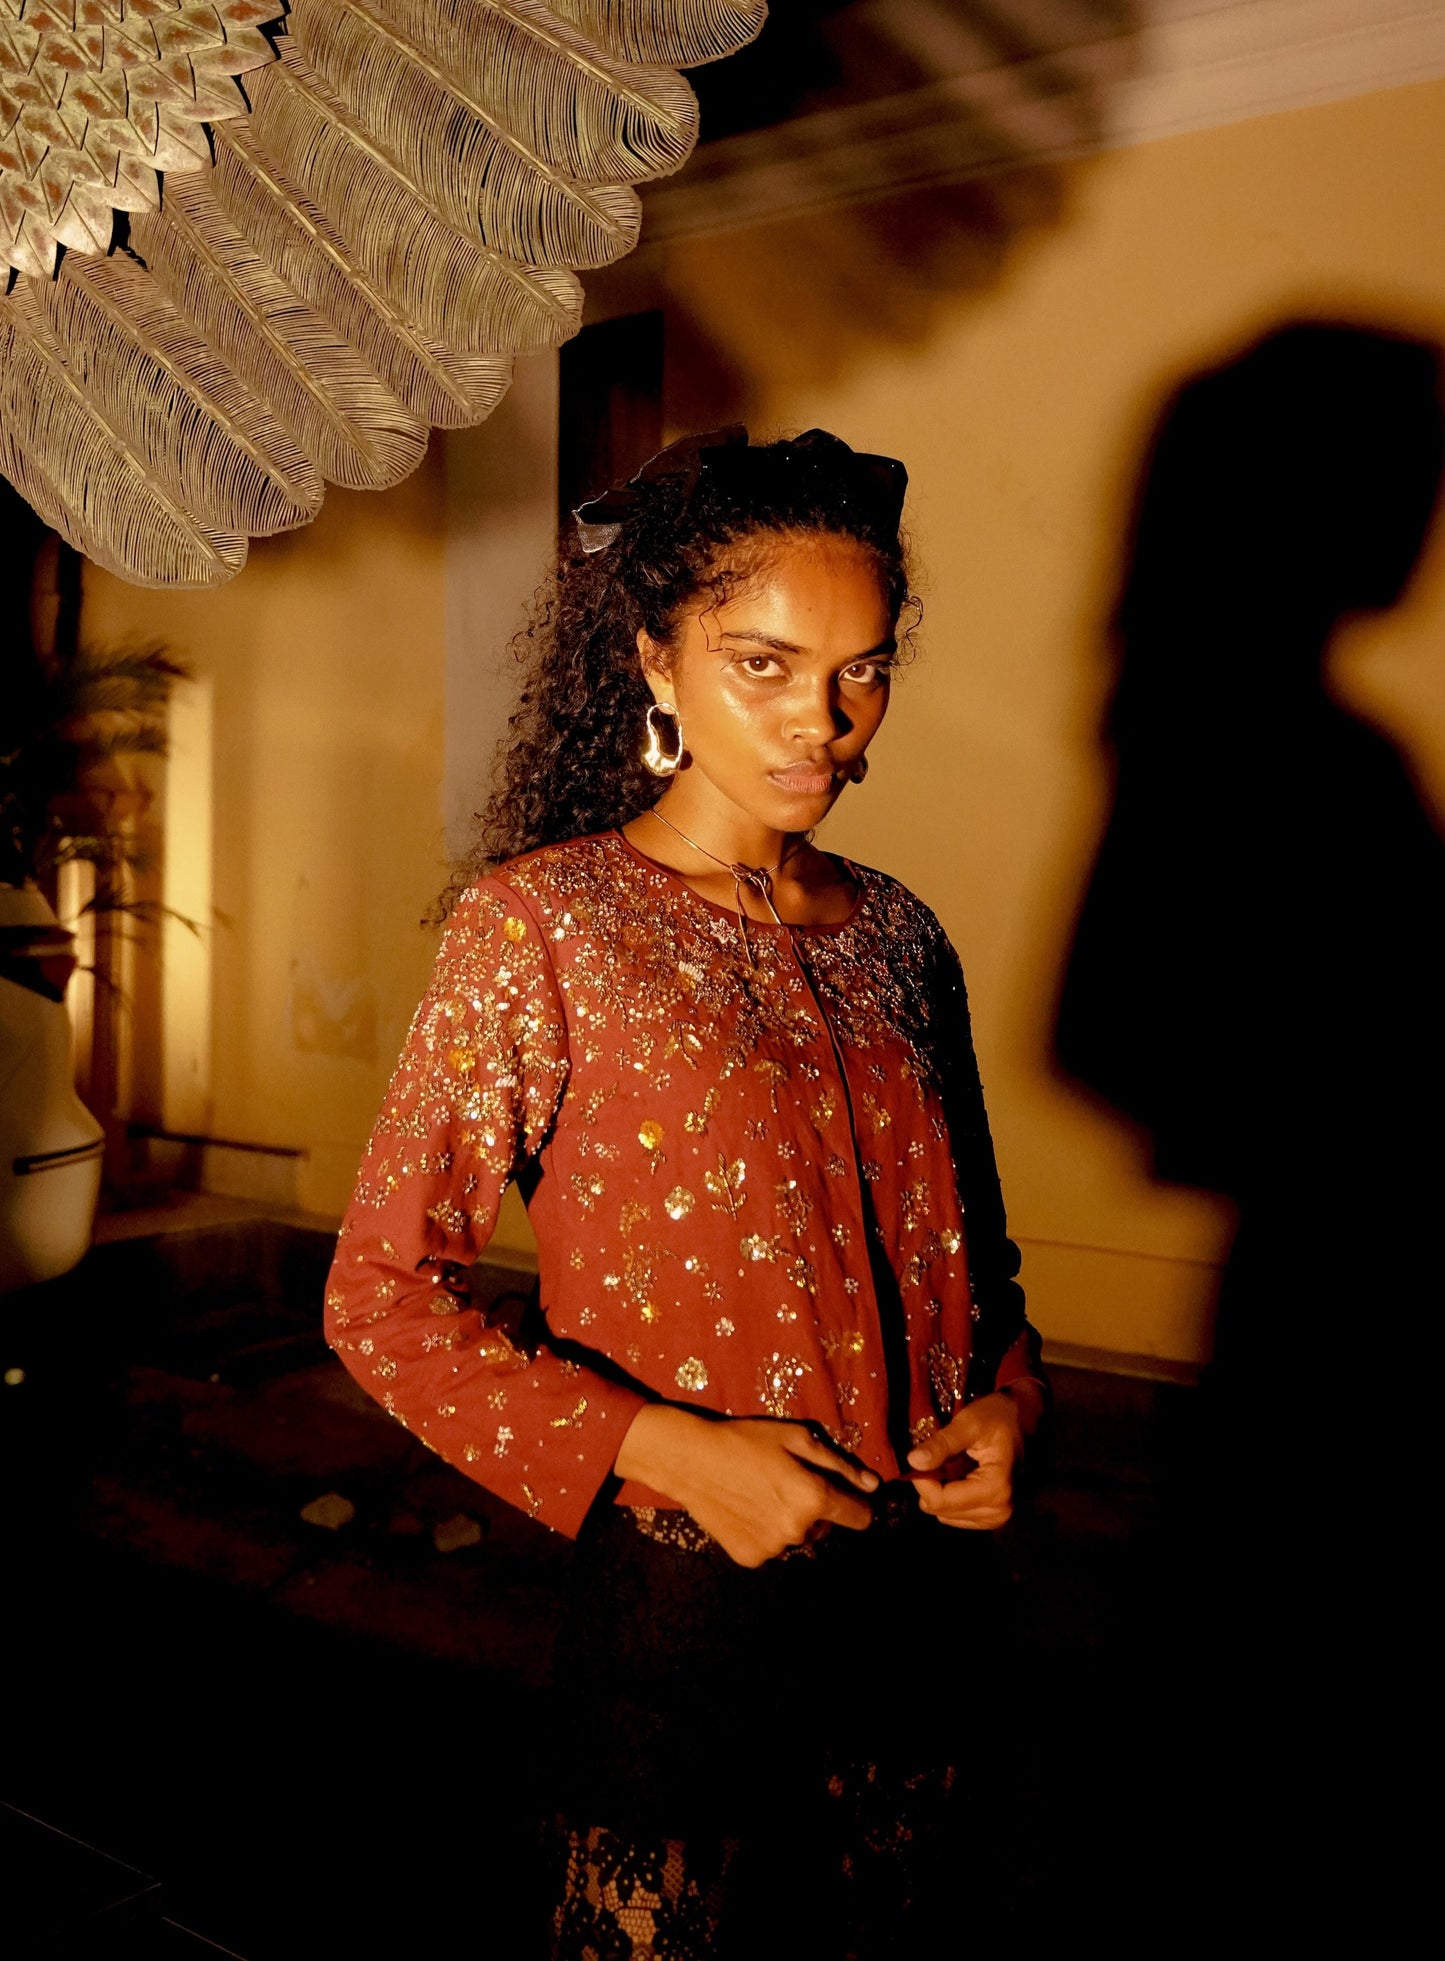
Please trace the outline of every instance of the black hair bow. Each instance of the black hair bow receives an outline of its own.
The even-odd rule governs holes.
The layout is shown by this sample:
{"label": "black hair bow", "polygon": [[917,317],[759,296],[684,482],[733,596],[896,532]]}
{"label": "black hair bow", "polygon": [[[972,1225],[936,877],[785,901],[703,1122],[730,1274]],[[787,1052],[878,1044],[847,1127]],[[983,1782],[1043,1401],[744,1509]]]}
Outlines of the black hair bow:
{"label": "black hair bow", "polygon": [[908,481],[906,467],[896,459],[856,451],[831,433],[816,429],[781,444],[753,448],[745,426],[732,425],[683,437],[656,453],[626,482],[574,508],[581,550],[589,555],[614,543],[625,520],[644,498],[650,485],[673,478],[682,485],[682,509],[686,510],[704,470],[742,495],[759,456],[775,458],[782,464],[855,477],[870,519],[896,532]]}
{"label": "black hair bow", "polygon": [[653,455],[626,484],[612,488],[574,508],[581,548],[587,554],[606,548],[616,539],[623,521],[641,501],[648,486],[667,479],[678,479],[683,486],[683,508],[690,502],[708,453],[732,446],[747,447],[749,434],[743,425],[731,425],[721,429],[684,436]]}

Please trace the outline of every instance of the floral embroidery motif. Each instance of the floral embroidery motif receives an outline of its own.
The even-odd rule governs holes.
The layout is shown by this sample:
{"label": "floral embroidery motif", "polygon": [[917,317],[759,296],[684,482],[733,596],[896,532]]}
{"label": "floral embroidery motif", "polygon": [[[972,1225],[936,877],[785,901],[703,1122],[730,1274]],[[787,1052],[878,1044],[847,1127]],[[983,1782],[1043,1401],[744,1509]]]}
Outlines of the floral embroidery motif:
{"label": "floral embroidery motif", "polygon": [[786,1417],[792,1409],[804,1377],[809,1373],[809,1366],[799,1357],[792,1354],[781,1354],[775,1351],[764,1363],[760,1372],[759,1398],[767,1412],[776,1417]]}
{"label": "floral embroidery motif", "polygon": [[744,1186],[746,1175],[746,1162],[738,1158],[730,1163],[723,1157],[719,1157],[716,1171],[704,1171],[703,1181],[715,1208],[726,1212],[735,1219],[747,1196]]}
{"label": "floral embroidery motif", "polygon": [[[1026,1368],[1027,1341],[998,1199],[956,960],[931,913],[890,878],[863,870],[861,900],[844,926],[816,932],[758,925],[745,960],[734,920],[611,834],[535,851],[473,887],[456,908],[366,1154],[327,1291],[328,1332],[348,1366],[415,1435],[534,1516],[573,1532],[610,1473],[622,1435],[645,1397],[688,1393],[720,1412],[808,1419],[888,1477],[918,1425],[937,1423],[1016,1351],[1012,1372]],[[504,1188],[526,1168],[524,1185],[540,1251],[539,1291],[527,1315],[487,1317],[473,1304],[466,1276],[493,1231]],[[900,1376],[883,1357],[888,1316],[907,1362]],[[889,1408],[892,1381],[907,1407]]]}

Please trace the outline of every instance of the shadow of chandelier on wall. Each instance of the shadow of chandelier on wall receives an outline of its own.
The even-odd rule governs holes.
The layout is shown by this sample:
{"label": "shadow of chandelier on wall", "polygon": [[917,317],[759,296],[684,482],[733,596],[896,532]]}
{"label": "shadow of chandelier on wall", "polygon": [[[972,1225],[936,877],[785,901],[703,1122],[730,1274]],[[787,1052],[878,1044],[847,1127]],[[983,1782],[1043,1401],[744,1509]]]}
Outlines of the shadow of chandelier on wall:
{"label": "shadow of chandelier on wall", "polygon": [[[770,390],[782,370],[793,392],[835,388],[850,371],[921,348],[967,299],[998,289],[1028,242],[1062,230],[1072,220],[1085,161],[1116,142],[1133,91],[1158,59],[1147,29],[1185,0],[789,0],[747,49],[697,76],[703,138],[685,173],[644,186],[642,250],[606,277],[598,294],[614,313],[665,306],[669,333],[669,404],[676,420],[700,425],[767,416]],[[782,307],[787,316],[786,348],[770,344],[766,326]],[[1201,13],[1217,10],[1224,0],[1189,0]]]}

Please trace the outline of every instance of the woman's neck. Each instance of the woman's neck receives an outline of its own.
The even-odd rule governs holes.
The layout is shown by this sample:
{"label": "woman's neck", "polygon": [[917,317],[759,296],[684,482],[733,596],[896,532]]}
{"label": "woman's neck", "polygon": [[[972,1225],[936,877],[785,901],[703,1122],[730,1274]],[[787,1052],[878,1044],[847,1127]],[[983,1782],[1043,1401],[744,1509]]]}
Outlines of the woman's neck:
{"label": "woman's neck", "polygon": [[687,794],[690,785],[672,784],[648,814],[654,840],[669,839],[682,850],[696,852],[726,865],[737,864],[774,870],[796,852],[801,837],[766,826],[717,795]]}
{"label": "woman's neck", "polygon": [[[857,899],[855,878],[810,845],[808,834],[783,832],[761,825],[720,823],[714,811],[684,805],[671,794],[623,827],[623,835],[646,858],[669,869],[711,902],[736,905],[755,923],[769,924],[779,918],[796,925],[838,924],[850,916]],[[740,887],[731,869],[733,865],[768,871],[766,894],[746,881]]]}

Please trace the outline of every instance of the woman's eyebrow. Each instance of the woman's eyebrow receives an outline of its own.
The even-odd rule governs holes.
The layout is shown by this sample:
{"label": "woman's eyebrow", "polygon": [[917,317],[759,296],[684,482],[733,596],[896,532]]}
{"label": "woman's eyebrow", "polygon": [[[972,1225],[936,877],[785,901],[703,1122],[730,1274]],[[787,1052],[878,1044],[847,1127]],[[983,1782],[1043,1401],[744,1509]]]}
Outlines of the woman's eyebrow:
{"label": "woman's eyebrow", "polygon": [[721,639],[738,641],[766,648],[775,652],[796,654],[807,651],[798,645],[755,629],[724,630]]}
{"label": "woman's eyebrow", "polygon": [[[761,647],[773,652],[787,654],[807,654],[809,650],[799,645],[756,629],[725,630],[720,637],[724,641],[740,642]],[[894,654],[897,650],[896,638],[891,636],[865,652],[851,656],[844,664],[849,665]]]}

